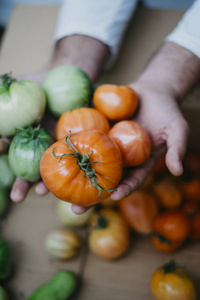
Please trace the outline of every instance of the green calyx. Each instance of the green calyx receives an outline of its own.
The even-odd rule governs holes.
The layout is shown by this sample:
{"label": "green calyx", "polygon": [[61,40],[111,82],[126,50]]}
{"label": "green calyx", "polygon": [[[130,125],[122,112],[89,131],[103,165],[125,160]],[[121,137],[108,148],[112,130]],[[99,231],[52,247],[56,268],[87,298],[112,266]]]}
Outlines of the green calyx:
{"label": "green calyx", "polygon": [[94,229],[100,230],[106,228],[108,224],[108,219],[105,217],[100,215],[99,217],[98,215],[97,222],[94,227]]}
{"label": "green calyx", "polygon": [[162,243],[164,243],[170,246],[172,245],[172,241],[171,241],[164,236],[156,232],[153,232],[152,235],[153,236],[157,238]]}
{"label": "green calyx", "polygon": [[65,140],[66,144],[69,148],[69,149],[73,151],[75,153],[67,153],[63,154],[60,156],[56,156],[54,150],[55,152],[55,148],[53,148],[52,153],[52,157],[53,157],[59,160],[60,162],[63,157],[68,157],[77,158],[77,164],[84,173],[84,177],[88,176],[89,179],[93,186],[99,190],[99,193],[97,197],[99,197],[101,194],[102,190],[112,192],[117,190],[108,189],[104,188],[99,185],[96,180],[97,176],[96,175],[97,172],[96,171],[91,165],[97,163],[101,164],[102,165],[100,162],[91,162],[89,161],[89,157],[92,153],[92,151],[87,154],[83,154],[83,155],[77,150],[75,146],[71,143],[70,138],[70,137],[75,134],[71,134],[71,130],[68,135]]}
{"label": "green calyx", "polygon": [[177,268],[183,268],[183,266],[178,265],[175,261],[174,259],[170,259],[170,261],[163,265],[162,268],[165,274],[170,273],[176,273],[177,275]]}
{"label": "green calyx", "polygon": [[38,138],[41,133],[41,129],[39,124],[36,128],[34,128],[31,126],[27,128],[19,128],[17,129],[17,133],[16,135],[20,140],[21,143],[27,143],[33,140]]}
{"label": "green calyx", "polygon": [[7,73],[2,75],[1,74],[0,78],[2,85],[7,89],[9,89],[10,85],[14,82],[16,82],[16,79],[15,79],[11,77],[11,73]]}

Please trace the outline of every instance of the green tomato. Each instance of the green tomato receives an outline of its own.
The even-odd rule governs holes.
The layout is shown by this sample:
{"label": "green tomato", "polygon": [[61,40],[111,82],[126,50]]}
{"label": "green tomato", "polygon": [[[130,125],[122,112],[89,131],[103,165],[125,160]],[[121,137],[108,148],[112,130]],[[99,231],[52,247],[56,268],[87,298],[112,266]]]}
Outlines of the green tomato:
{"label": "green tomato", "polygon": [[94,207],[89,208],[87,211],[81,214],[75,214],[72,210],[72,204],[64,201],[59,200],[57,204],[57,215],[60,222],[67,226],[74,227],[81,227],[86,225],[89,221],[92,213],[93,213],[94,209]]}
{"label": "green tomato", "polygon": [[2,155],[0,155],[0,187],[9,188],[11,188],[15,180],[15,176],[12,172],[9,165],[8,159],[8,155],[6,154]]}
{"label": "green tomato", "polygon": [[0,216],[1,216],[6,212],[9,202],[9,194],[8,189],[4,188],[6,187],[1,187],[0,185]]}
{"label": "green tomato", "polygon": [[10,275],[11,269],[11,264],[12,262],[11,257],[10,250],[5,240],[1,237],[0,238],[0,281],[5,279]]}
{"label": "green tomato", "polygon": [[49,108],[55,116],[59,116],[65,112],[78,108],[88,106],[92,88],[90,80],[88,76],[79,68],[72,65],[67,65],[63,66],[60,66],[51,70],[47,75],[44,81],[42,86],[46,94]]}
{"label": "green tomato", "polygon": [[46,98],[43,90],[40,86],[35,83],[31,81],[16,81],[7,74],[0,76],[0,135],[5,136],[13,136],[16,132],[16,128],[23,128],[39,122],[42,118],[45,110],[46,104]]}
{"label": "green tomato", "polygon": [[3,287],[1,285],[0,288],[0,300],[8,300],[9,298],[7,293]]}
{"label": "green tomato", "polygon": [[14,138],[11,143],[8,156],[9,160],[9,164],[12,171],[16,176],[24,180],[32,182],[37,182],[40,178],[40,162],[43,154],[47,149],[53,142],[53,141],[49,134],[42,128],[38,126],[37,128],[29,127],[30,128],[20,130]]}
{"label": "green tomato", "polygon": [[74,293],[76,286],[76,277],[72,272],[66,271],[62,270],[64,271],[58,271],[50,281],[44,284],[37,289],[36,290],[28,299],[29,300],[67,300]]}

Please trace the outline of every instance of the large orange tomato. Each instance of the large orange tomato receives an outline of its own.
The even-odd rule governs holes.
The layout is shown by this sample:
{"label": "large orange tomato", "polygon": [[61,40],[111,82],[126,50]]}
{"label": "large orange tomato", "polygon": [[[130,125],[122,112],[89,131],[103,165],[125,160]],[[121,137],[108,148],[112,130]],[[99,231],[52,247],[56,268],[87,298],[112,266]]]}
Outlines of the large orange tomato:
{"label": "large orange tomato", "polygon": [[102,85],[101,85],[95,90],[93,98],[93,103],[96,108],[100,111],[109,119],[115,121],[126,119],[130,118],[136,110],[138,103],[138,99],[136,93],[130,87],[126,86],[120,86],[112,84],[104,84]]}
{"label": "large orange tomato", "polygon": [[183,267],[177,265],[174,261],[170,261],[170,262],[166,264],[162,267],[155,270],[152,276],[151,281],[151,289],[155,300],[197,300],[196,289],[193,281],[191,278]]}
{"label": "large orange tomato", "polygon": [[104,208],[101,210],[96,212],[92,215],[90,224],[89,243],[89,247],[92,252],[101,257],[107,259],[115,259],[119,257],[124,254],[127,250],[129,246],[130,242],[130,230],[128,225],[120,213],[110,208]]}
{"label": "large orange tomato", "polygon": [[136,122],[128,120],[124,120],[126,121],[121,121],[115,124],[111,129],[108,134],[116,143],[120,150],[122,155],[123,165],[127,167],[130,166],[136,166],[141,164],[147,160],[150,155],[151,151],[151,141],[149,136],[146,130]]}
{"label": "large orange tomato", "polygon": [[143,190],[137,190],[127,197],[119,201],[119,206],[121,211],[131,228],[138,232],[142,234],[148,234],[152,232],[153,222],[154,219],[158,212],[158,208],[156,200],[154,196],[148,192]]}
{"label": "large orange tomato", "polygon": [[85,107],[81,107],[83,108],[76,109],[66,112],[62,114],[57,123],[56,128],[56,136],[57,140],[58,140],[68,135],[70,130],[73,134],[74,133],[86,130],[91,130],[95,129],[100,130],[106,133],[108,133],[110,126],[108,121],[104,115],[99,111],[94,108]]}
{"label": "large orange tomato", "polygon": [[185,215],[183,212],[176,210],[170,210],[168,211],[160,214],[155,217],[153,225],[153,233],[151,239],[152,244],[156,247],[155,248],[161,251],[168,252],[172,252],[181,246],[189,235],[190,229],[190,224],[189,220]]}
{"label": "large orange tomato", "polygon": [[86,206],[97,203],[107,198],[111,192],[115,189],[121,178],[122,172],[122,161],[120,152],[116,144],[104,132],[97,130],[93,130],[91,131],[83,131],[66,137],[56,142],[49,148],[45,152],[41,160],[41,176],[48,189],[59,199],[79,205]]}

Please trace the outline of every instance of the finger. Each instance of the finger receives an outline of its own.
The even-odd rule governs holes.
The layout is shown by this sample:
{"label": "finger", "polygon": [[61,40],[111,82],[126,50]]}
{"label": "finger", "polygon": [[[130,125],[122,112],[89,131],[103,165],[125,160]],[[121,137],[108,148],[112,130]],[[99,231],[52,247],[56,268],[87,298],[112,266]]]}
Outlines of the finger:
{"label": "finger", "polygon": [[45,182],[41,181],[37,183],[35,189],[35,191],[38,195],[43,196],[47,194],[48,194],[49,190],[48,189],[44,183]]}
{"label": "finger", "polygon": [[72,205],[72,211],[76,214],[81,214],[87,211],[90,207],[81,206],[73,204]]}
{"label": "finger", "polygon": [[31,186],[31,184],[19,178],[16,179],[11,191],[10,197],[13,202],[19,203],[23,201],[24,201],[29,190]]}
{"label": "finger", "polygon": [[163,145],[161,146],[155,150],[153,150],[151,155],[147,161],[139,167],[136,167],[131,169],[127,172],[126,176],[122,180],[117,188],[117,191],[112,193],[111,195],[111,199],[114,200],[119,200],[124,198],[128,196],[135,190],[140,187],[145,180],[147,176],[152,170],[155,165],[155,164],[158,159],[165,151],[165,146]]}
{"label": "finger", "polygon": [[187,143],[189,132],[189,128],[187,122],[184,120],[182,120],[170,127],[167,134],[167,139],[166,143],[167,143],[166,164],[170,172],[175,176],[180,176],[183,172],[182,160],[183,160],[186,151]]}

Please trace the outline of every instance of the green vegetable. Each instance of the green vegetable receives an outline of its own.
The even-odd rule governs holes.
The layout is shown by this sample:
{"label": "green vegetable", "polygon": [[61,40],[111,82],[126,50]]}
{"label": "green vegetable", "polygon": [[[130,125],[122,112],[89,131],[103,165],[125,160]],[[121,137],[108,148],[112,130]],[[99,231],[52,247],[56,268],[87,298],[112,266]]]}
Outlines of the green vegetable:
{"label": "green vegetable", "polygon": [[8,300],[9,299],[8,296],[7,292],[5,290],[1,285],[0,287],[0,300]]}
{"label": "green vegetable", "polygon": [[5,136],[11,136],[15,134],[17,128],[23,127],[23,128],[39,122],[42,118],[45,110],[46,104],[46,99],[45,94],[42,88],[34,82],[25,80],[23,81],[16,81],[15,79],[11,78],[9,74],[5,74],[0,77],[0,135]]}
{"label": "green vegetable", "polygon": [[1,237],[0,238],[0,281],[6,278],[10,275],[11,267],[11,257],[10,250],[5,240]]}
{"label": "green vegetable", "polygon": [[2,155],[0,155],[0,187],[9,188],[11,188],[15,180],[15,176],[12,172],[9,165],[8,159],[8,155],[6,154]]}
{"label": "green vegetable", "polygon": [[0,216],[1,216],[5,213],[9,203],[9,193],[8,189],[5,188],[0,186]]}
{"label": "green vegetable", "polygon": [[58,271],[51,280],[38,288],[28,299],[29,300],[66,300],[74,293],[76,286],[76,276],[72,273],[68,271]]}
{"label": "green vegetable", "polygon": [[53,142],[53,141],[49,134],[42,128],[38,127],[36,128],[30,127],[26,129],[22,129],[18,131],[18,132],[11,143],[8,156],[9,160],[9,164],[12,171],[16,176],[24,180],[32,182],[37,182],[40,178],[40,161],[43,154],[46,150]]}
{"label": "green vegetable", "polygon": [[59,116],[65,112],[81,107],[85,107],[89,105],[89,100],[92,90],[91,82],[88,76],[79,68],[72,65],[67,65],[63,66],[60,66],[50,71],[47,75],[44,81],[42,86],[46,94],[49,108],[55,116]]}

